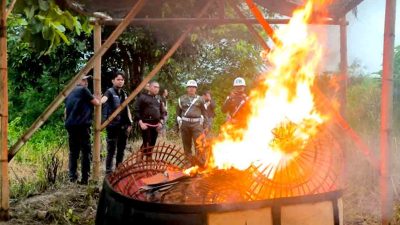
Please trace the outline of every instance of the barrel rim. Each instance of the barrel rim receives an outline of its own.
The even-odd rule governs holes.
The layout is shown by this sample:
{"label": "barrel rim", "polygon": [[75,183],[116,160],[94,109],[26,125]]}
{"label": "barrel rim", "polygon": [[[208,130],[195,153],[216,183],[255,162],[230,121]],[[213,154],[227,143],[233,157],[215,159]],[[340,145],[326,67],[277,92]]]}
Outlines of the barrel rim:
{"label": "barrel rim", "polygon": [[169,213],[196,213],[219,212],[233,211],[265,208],[266,207],[279,207],[291,205],[306,204],[327,201],[335,201],[343,195],[342,190],[338,190],[320,194],[301,196],[272,199],[258,200],[242,202],[207,204],[174,204],[151,202],[134,199],[115,191],[111,186],[107,178],[105,178],[103,184],[103,188],[102,192],[107,192],[112,197],[118,201],[138,210],[152,211],[160,213],[162,212]]}

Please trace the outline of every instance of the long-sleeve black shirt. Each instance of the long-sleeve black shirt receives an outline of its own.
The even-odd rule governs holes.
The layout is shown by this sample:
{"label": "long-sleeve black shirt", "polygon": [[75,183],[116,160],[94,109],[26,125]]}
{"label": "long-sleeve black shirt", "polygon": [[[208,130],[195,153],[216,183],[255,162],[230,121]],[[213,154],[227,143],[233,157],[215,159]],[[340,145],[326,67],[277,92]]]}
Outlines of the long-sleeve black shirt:
{"label": "long-sleeve black shirt", "polygon": [[160,122],[165,114],[166,113],[164,108],[160,100],[160,99],[155,96],[146,93],[142,93],[136,100],[134,104],[134,113],[135,121],[137,121],[141,120],[144,122],[152,122],[156,123]]}

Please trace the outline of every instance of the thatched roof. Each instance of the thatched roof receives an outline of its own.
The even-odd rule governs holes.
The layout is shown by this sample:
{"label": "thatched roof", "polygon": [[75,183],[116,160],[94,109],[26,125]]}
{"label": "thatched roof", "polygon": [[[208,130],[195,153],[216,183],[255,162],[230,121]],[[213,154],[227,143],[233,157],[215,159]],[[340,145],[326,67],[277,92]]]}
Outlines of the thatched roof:
{"label": "thatched roof", "polygon": [[[144,7],[136,18],[193,18],[195,13],[209,0],[148,0]],[[124,17],[137,0],[63,0],[58,0],[58,2],[78,12],[97,17],[102,17],[110,19],[120,19]],[[257,4],[272,12],[288,16],[292,14],[293,10],[302,5],[305,0],[254,0]],[[342,17],[348,12],[355,8],[363,0],[332,0],[332,3],[328,7],[329,17],[335,19]],[[211,18],[213,15],[218,18],[218,13],[217,11],[227,5],[227,0],[216,0],[214,10],[209,15]],[[242,0],[236,1],[238,4],[245,2]]]}

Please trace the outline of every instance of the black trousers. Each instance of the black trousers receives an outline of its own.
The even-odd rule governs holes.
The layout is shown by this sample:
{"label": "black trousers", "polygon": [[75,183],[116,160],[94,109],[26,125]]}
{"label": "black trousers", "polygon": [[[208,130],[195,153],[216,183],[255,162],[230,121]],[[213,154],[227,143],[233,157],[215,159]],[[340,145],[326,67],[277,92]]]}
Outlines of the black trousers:
{"label": "black trousers", "polygon": [[125,148],[127,143],[127,127],[116,126],[114,127],[107,127],[107,147],[106,168],[106,173],[109,173],[113,171],[113,163],[115,152],[116,154],[116,167],[123,161]]}
{"label": "black trousers", "polygon": [[69,177],[72,182],[78,179],[77,170],[77,162],[81,151],[82,152],[81,159],[81,175],[83,181],[87,181],[89,177],[90,173],[91,154],[90,133],[90,127],[86,125],[78,126],[68,127],[67,129],[69,137]]}
{"label": "black trousers", "polygon": [[143,142],[141,146],[141,149],[147,148],[142,152],[146,154],[144,155],[150,156],[151,154],[152,148],[148,148],[155,145],[158,137],[158,132],[156,127],[152,127],[148,126],[149,127],[145,130],[141,130],[142,134],[142,138]]}

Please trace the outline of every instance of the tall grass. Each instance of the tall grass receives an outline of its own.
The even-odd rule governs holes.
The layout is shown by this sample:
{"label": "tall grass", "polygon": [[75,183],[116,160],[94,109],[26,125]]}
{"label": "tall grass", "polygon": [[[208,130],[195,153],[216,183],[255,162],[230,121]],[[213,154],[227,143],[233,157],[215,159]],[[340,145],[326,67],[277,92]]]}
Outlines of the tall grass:
{"label": "tall grass", "polygon": [[[57,166],[61,166],[63,161],[66,161],[67,151],[67,135],[62,123],[62,122],[54,124],[49,124],[43,127],[33,135],[31,139],[23,146],[10,163],[10,191],[11,198],[17,199],[36,194],[45,190],[50,184],[48,181],[49,177],[49,170],[51,165],[54,167],[52,160],[56,160],[53,156],[56,151],[58,151],[56,158],[61,161]],[[27,128],[20,125],[21,118],[18,117],[9,123],[9,143],[11,147]]]}
{"label": "tall grass", "polygon": [[[344,215],[346,224],[380,224],[380,215],[381,209],[380,202],[381,198],[380,193],[380,174],[379,169],[372,166],[365,155],[348,138],[348,143],[345,156],[346,166],[344,172],[345,181],[344,190]],[[361,137],[368,146],[371,151],[372,156],[379,161],[380,149],[379,143],[380,139],[380,128],[381,84],[380,79],[364,76],[355,76],[350,78],[347,94],[346,118],[351,126]],[[395,205],[399,203],[400,195],[400,177],[397,171],[400,171],[400,134],[399,126],[393,123],[392,138],[392,143],[390,151],[390,181],[389,185],[393,192],[390,200],[394,201]],[[398,102],[394,102],[393,118],[399,118]],[[393,218],[393,224],[400,224],[399,216]],[[395,213],[396,216],[399,212]]]}

